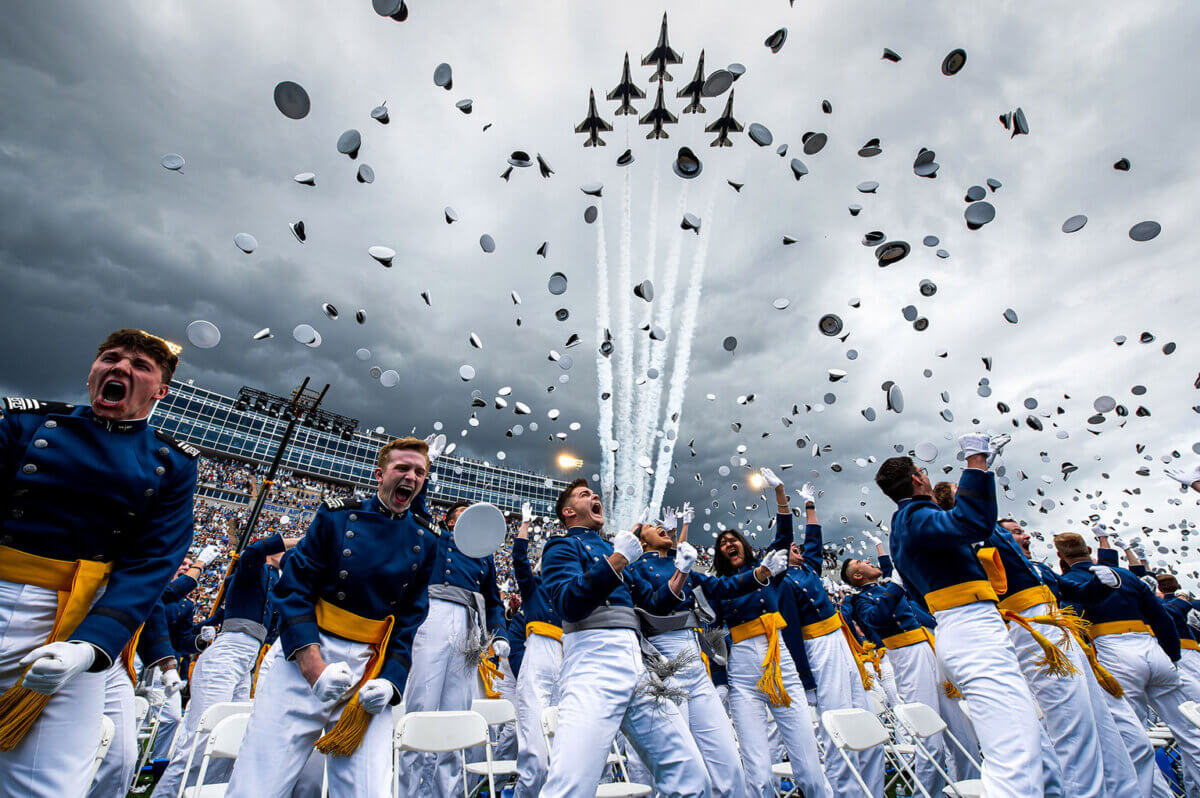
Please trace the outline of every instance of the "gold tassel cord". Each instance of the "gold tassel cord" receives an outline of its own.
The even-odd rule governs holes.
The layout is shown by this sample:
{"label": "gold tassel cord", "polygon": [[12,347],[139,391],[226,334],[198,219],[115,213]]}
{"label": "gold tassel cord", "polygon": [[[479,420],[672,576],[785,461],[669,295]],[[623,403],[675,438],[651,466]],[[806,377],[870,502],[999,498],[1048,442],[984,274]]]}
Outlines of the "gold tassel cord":
{"label": "gold tassel cord", "polygon": [[768,643],[766,656],[762,664],[763,674],[757,684],[758,689],[765,695],[773,706],[790,707],[792,701],[782,681],[782,673],[780,665],[779,628],[773,624],[767,628]]}
{"label": "gold tassel cord", "polygon": [[1115,698],[1123,698],[1124,690],[1114,676],[1100,664],[1094,649],[1077,633],[1075,637],[1086,657],[1098,682],[1103,689]]}
{"label": "gold tassel cord", "polygon": [[1028,632],[1042,649],[1043,655],[1035,663],[1045,675],[1067,678],[1079,673],[1078,669],[1054,643],[1034,628],[1030,621],[1052,625],[1059,625],[1053,616],[1038,616],[1028,619],[1013,611],[1001,611],[1005,620],[1018,624]]}
{"label": "gold tassel cord", "polygon": [[372,717],[361,705],[356,693],[347,704],[333,728],[316,742],[315,749],[325,754],[336,756],[350,756],[357,750],[362,741]]}
{"label": "gold tassel cord", "polygon": [[942,690],[945,696],[950,699],[962,699],[963,695],[949,679],[947,679],[942,682]]}
{"label": "gold tassel cord", "polygon": [[489,659],[485,657],[479,663],[478,669],[483,685],[486,699],[496,699],[500,698],[500,694],[494,688],[494,683],[504,677],[499,668]]}
{"label": "gold tassel cord", "polygon": [[0,725],[0,750],[5,752],[13,750],[30,730],[50,700],[50,695],[35,692],[21,685],[25,675],[23,671],[20,681],[0,696],[0,717],[3,721]]}

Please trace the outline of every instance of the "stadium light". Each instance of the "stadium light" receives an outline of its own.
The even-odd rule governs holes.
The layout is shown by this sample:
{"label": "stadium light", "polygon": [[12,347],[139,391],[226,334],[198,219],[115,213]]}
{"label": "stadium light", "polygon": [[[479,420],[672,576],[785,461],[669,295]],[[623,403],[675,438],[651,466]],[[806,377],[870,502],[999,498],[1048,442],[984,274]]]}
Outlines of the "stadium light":
{"label": "stadium light", "polygon": [[759,472],[753,472],[750,476],[748,481],[751,488],[755,490],[760,490],[765,486],[765,481]]}
{"label": "stadium light", "polygon": [[577,458],[567,453],[561,453],[557,459],[557,465],[564,470],[576,470],[582,467],[583,463],[582,459]]}

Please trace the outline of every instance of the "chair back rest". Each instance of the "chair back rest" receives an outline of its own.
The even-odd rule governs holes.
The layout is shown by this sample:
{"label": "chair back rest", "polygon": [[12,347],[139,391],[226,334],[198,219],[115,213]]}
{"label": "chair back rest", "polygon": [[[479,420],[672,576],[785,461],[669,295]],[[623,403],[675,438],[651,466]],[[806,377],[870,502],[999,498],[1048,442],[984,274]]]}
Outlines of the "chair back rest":
{"label": "chair back rest", "polygon": [[211,734],[218,724],[227,717],[238,714],[249,714],[252,708],[252,702],[220,702],[211,706],[202,713],[199,721],[198,732],[202,734]]}
{"label": "chair back rest", "polygon": [[485,744],[488,740],[488,724],[482,715],[473,711],[432,711],[428,712],[411,712],[404,715],[398,733],[397,741],[399,746],[406,750],[439,753],[446,753]]}
{"label": "chair back rest", "polygon": [[205,755],[211,758],[236,758],[242,743],[249,717],[248,713],[228,715],[217,723],[209,737],[206,746]]}
{"label": "chair back rest", "polygon": [[1186,701],[1181,704],[1180,708],[1185,717],[1195,726],[1200,730],[1200,704],[1195,701]]}
{"label": "chair back rest", "polygon": [[149,701],[144,697],[136,694],[134,698],[135,718],[135,728],[140,728],[149,711]]}
{"label": "chair back rest", "polygon": [[861,751],[882,744],[890,739],[889,734],[875,714],[865,709],[854,708],[827,711],[822,714],[822,722],[836,745],[840,748]]}
{"label": "chair back rest", "polygon": [[917,703],[901,704],[894,708],[895,713],[905,727],[922,739],[946,730],[947,725],[942,717],[931,707],[925,703],[915,702]]}
{"label": "chair back rest", "polygon": [[471,710],[482,715],[489,725],[499,725],[516,721],[516,711],[512,702],[506,699],[474,699],[471,706]]}
{"label": "chair back rest", "polygon": [[556,705],[544,708],[541,714],[541,723],[544,735],[548,737],[552,737],[556,734],[558,721],[558,709]]}
{"label": "chair back rest", "polygon": [[115,726],[113,721],[107,716],[101,716],[101,731],[95,758],[97,762],[102,761],[107,754],[115,733]]}
{"label": "chair back rest", "polygon": [[886,712],[886,706],[873,692],[868,692],[867,694],[872,712],[877,715],[880,715]]}

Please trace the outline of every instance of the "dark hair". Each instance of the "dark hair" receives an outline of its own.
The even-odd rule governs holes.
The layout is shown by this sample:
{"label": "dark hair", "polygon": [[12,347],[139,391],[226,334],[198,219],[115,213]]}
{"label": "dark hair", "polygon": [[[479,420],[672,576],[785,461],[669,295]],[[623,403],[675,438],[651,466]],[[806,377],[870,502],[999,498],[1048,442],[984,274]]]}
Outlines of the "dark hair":
{"label": "dark hair", "polygon": [[1160,573],[1155,576],[1158,583],[1159,589],[1164,593],[1172,593],[1176,592],[1180,589],[1180,585],[1177,579],[1174,575],[1167,573]]}
{"label": "dark hair", "polygon": [[902,499],[911,498],[913,494],[911,478],[914,472],[914,464],[912,458],[905,456],[890,457],[882,463],[875,476],[875,482],[885,494],[898,504]]}
{"label": "dark hair", "polygon": [[755,550],[743,534],[739,530],[735,529],[719,529],[714,545],[713,571],[719,576],[731,576],[738,573],[720,547],[721,538],[726,535],[730,535],[740,542],[743,548],[743,554],[747,563],[754,563],[757,559]]}
{"label": "dark hair", "polygon": [[573,492],[579,487],[585,487],[589,486],[588,480],[584,478],[577,478],[570,483],[559,495],[556,501],[555,508],[556,517],[565,527],[567,522],[563,515],[564,507],[569,500]]}
{"label": "dark hair", "polygon": [[840,577],[842,582],[849,585],[856,586],[851,583],[848,574],[848,568],[855,560],[848,558],[842,562],[840,573]]}
{"label": "dark hair", "polygon": [[465,509],[471,506],[470,502],[463,500],[458,500],[451,505],[445,512],[443,516],[443,522],[449,527],[451,518],[454,516],[455,512],[461,509]]}
{"label": "dark hair", "polygon": [[934,502],[943,510],[950,510],[954,508],[956,501],[954,485],[946,481],[941,481],[936,484],[933,489]]}
{"label": "dark hair", "polygon": [[179,361],[178,353],[182,349],[177,345],[171,344],[165,340],[144,331],[130,328],[124,328],[110,333],[97,349],[97,358],[107,350],[123,347],[147,355],[160,367],[164,383],[170,383]]}

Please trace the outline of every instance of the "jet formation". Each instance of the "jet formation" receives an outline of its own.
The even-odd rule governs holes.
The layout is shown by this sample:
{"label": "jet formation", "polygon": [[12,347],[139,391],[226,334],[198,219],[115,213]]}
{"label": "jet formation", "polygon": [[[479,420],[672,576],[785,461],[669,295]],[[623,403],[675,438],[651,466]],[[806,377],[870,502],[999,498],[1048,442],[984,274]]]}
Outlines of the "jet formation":
{"label": "jet formation", "polygon": [[[674,80],[667,67],[684,63],[682,55],[671,47],[668,38],[668,19],[664,12],[658,42],[641,60],[641,65],[655,68],[649,82],[658,84],[654,105],[648,112],[638,117],[638,124],[651,126],[646,139],[670,138],[663,125],[678,124],[678,117],[665,106],[664,82]],[[741,73],[722,70],[705,78],[705,54],[702,50],[692,79],[676,93],[676,97],[689,100],[681,113],[703,114],[707,111],[701,101],[705,95],[705,82],[711,82],[716,75],[723,75],[724,81],[718,81],[719,89],[710,85],[707,97],[718,96]],[[646,98],[646,91],[635,83],[631,71],[629,53],[626,51],[619,83],[606,94],[606,100],[619,102],[613,113],[617,116],[640,114],[632,102]],[[587,116],[575,128],[575,132],[586,134],[585,147],[606,146],[605,142],[598,134],[613,131],[612,125],[601,117],[596,105],[594,91],[590,89]],[[720,117],[705,127],[706,132],[719,134],[710,144],[715,147],[729,147],[733,144],[728,134],[742,132],[743,127],[733,116],[733,95],[731,91],[724,110]]]}

